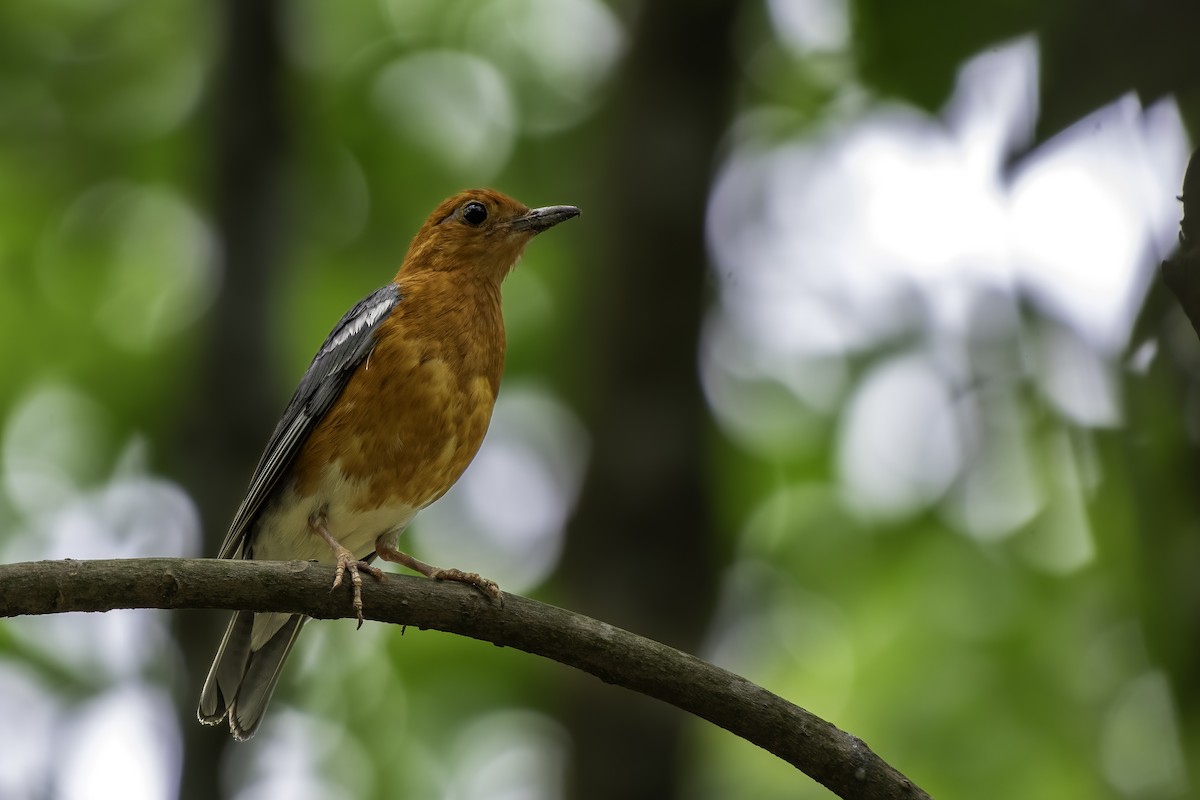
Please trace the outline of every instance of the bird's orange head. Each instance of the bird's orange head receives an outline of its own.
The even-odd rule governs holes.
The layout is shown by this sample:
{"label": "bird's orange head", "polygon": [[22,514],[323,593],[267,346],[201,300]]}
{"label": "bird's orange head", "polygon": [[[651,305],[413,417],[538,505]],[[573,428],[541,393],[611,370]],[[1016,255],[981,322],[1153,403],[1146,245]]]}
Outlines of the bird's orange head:
{"label": "bird's orange head", "polygon": [[476,189],[462,192],[443,201],[432,213],[414,238],[397,277],[423,270],[463,272],[467,276],[499,283],[511,270],[520,258],[528,242],[538,233],[579,214],[579,209],[572,206],[553,206],[531,209],[514,199],[494,190]]}

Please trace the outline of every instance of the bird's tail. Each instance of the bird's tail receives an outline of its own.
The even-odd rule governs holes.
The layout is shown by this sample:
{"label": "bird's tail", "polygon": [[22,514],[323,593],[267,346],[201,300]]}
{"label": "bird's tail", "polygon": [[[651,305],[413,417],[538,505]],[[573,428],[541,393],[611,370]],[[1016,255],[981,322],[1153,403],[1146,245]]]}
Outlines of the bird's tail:
{"label": "bird's tail", "polygon": [[[218,724],[228,717],[230,731],[237,740],[249,739],[258,727],[280,676],[283,664],[292,648],[300,630],[308,618],[302,615],[267,614],[239,611],[232,618],[214,660],[202,690],[197,715],[204,724]],[[265,632],[273,630],[263,642],[258,642]]]}

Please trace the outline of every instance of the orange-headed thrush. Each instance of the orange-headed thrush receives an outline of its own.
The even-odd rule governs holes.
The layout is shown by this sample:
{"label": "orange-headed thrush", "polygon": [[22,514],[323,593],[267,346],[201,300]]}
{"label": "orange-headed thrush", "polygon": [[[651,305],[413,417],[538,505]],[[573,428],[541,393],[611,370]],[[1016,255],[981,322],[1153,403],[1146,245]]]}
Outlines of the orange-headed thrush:
{"label": "orange-headed thrush", "polygon": [[[441,497],[463,473],[480,446],[488,427],[501,378],[505,351],[500,286],[533,236],[580,213],[574,206],[530,208],[494,190],[470,190],[447,199],[434,210],[414,238],[393,282],[370,294],[342,317],[314,357],[270,438],[221,547],[218,557],[269,560],[310,560],[336,564],[335,589],[349,572],[355,610],[362,621],[361,571],[382,579],[383,573],[369,563],[374,556],[406,566],[428,577],[466,582],[497,598],[497,584],[476,574],[430,566],[398,550],[398,537],[419,510]],[[307,618],[299,614],[239,612],[231,620],[203,687],[197,715],[202,722],[215,725],[226,718],[235,739],[249,738],[259,725],[286,658]]]}

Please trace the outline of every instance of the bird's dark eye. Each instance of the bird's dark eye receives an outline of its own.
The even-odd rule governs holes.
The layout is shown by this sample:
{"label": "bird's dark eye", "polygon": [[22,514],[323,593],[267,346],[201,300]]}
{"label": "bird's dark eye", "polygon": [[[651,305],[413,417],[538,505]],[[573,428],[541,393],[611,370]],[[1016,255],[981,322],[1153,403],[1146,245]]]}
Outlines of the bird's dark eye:
{"label": "bird's dark eye", "polygon": [[471,201],[464,206],[462,210],[462,219],[470,225],[477,226],[481,224],[487,219],[488,213],[484,204],[477,201]]}

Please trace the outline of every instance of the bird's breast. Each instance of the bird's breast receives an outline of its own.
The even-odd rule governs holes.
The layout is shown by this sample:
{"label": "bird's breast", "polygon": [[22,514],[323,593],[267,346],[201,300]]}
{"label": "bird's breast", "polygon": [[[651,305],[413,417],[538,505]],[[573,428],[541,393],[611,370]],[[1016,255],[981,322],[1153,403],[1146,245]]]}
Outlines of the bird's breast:
{"label": "bird's breast", "polygon": [[503,364],[504,335],[497,300],[494,315],[485,308],[454,308],[436,313],[426,305],[398,306],[398,313],[378,330],[376,347],[350,378],[341,396],[314,431],[304,450],[304,463],[296,465],[294,475],[296,490],[304,495],[320,493],[333,465],[341,485],[356,487],[351,506],[361,510],[391,504],[418,509],[439,498],[460,477],[480,447],[491,418]]}

